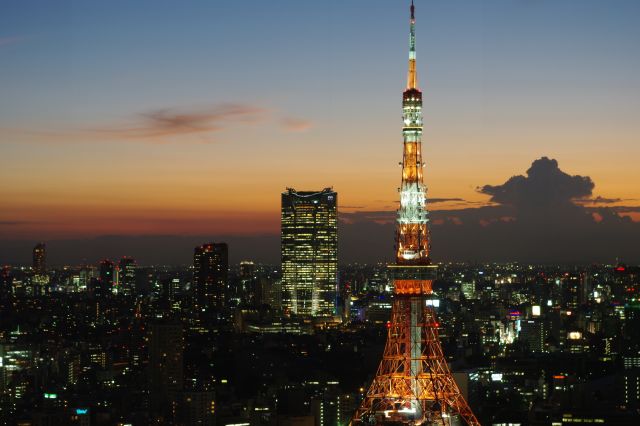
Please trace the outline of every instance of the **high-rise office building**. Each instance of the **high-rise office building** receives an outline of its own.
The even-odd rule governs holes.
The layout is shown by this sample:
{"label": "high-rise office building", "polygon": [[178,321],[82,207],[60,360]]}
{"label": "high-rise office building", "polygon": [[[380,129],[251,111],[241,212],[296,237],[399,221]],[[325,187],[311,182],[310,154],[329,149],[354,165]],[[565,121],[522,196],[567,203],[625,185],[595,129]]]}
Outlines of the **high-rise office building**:
{"label": "high-rise office building", "polygon": [[107,259],[105,259],[100,262],[99,269],[99,274],[97,286],[98,294],[101,295],[105,295],[112,291],[115,277],[115,266],[113,262]]}
{"label": "high-rise office building", "polygon": [[107,259],[105,259],[100,262],[99,275],[99,280],[110,287],[114,281],[114,263]]}
{"label": "high-rise office building", "polygon": [[42,295],[46,293],[48,288],[49,280],[46,267],[46,247],[44,243],[38,243],[33,250],[33,261],[32,265],[33,275],[31,278],[31,284],[28,290],[29,294],[36,296]]}
{"label": "high-rise office building", "polygon": [[134,290],[135,285],[136,273],[137,265],[135,259],[125,256],[119,261],[118,276],[118,292],[127,295],[132,295]]}
{"label": "high-rise office building", "polygon": [[546,345],[546,341],[549,335],[549,328],[545,326],[544,320],[540,319],[521,321],[521,331],[520,329],[519,339],[527,344],[530,351],[536,353],[542,353],[547,352]]}
{"label": "high-rise office building", "polygon": [[215,308],[219,309],[223,307],[225,303],[225,297],[228,284],[228,247],[226,243],[209,243],[196,247],[194,251],[194,308],[198,310],[209,310]]}
{"label": "high-rise office building", "polygon": [[44,243],[38,243],[33,250],[33,261],[32,265],[34,274],[37,275],[46,275],[46,247]]}
{"label": "high-rise office building", "polygon": [[334,315],[337,285],[337,254],[338,250],[337,221],[337,193],[330,188],[319,191],[298,192],[290,188],[282,193],[281,216],[281,249],[283,294],[282,307],[291,314],[320,317]]}
{"label": "high-rise office building", "polygon": [[258,279],[256,272],[256,266],[254,262],[245,260],[240,262],[239,269],[239,280],[234,291],[238,301],[245,305],[257,305],[260,298],[260,279]]}
{"label": "high-rise office building", "polygon": [[11,267],[5,264],[0,270],[0,299],[7,297],[11,294],[12,290],[12,285],[13,277],[11,271]]}
{"label": "high-rise office building", "polygon": [[149,379],[152,407],[156,412],[165,410],[168,403],[174,402],[177,397],[177,393],[183,389],[184,381],[184,366],[183,362],[184,346],[183,327],[178,321],[167,320],[154,322],[150,325],[149,346]]}
{"label": "high-rise office building", "polygon": [[240,262],[240,271],[239,269],[241,279],[251,279],[255,278],[256,270],[256,266],[254,262],[249,260],[245,260]]}

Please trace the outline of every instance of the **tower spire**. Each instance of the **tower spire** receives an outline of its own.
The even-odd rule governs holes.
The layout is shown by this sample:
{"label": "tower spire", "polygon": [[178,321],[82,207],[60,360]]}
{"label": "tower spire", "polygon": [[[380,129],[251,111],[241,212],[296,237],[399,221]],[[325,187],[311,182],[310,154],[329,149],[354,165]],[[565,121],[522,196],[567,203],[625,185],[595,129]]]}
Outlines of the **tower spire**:
{"label": "tower spire", "polygon": [[416,58],[415,41],[415,8],[414,4],[412,0],[410,8],[411,17],[410,20],[410,28],[409,51],[409,61],[408,78],[407,89],[413,89],[417,88]]}

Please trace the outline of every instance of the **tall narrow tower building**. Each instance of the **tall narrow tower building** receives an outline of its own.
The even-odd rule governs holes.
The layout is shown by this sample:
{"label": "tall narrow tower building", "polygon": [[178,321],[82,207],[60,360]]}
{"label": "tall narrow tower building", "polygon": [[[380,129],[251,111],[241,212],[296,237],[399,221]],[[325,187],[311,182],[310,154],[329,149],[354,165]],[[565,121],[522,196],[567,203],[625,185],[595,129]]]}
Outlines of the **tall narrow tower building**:
{"label": "tall narrow tower building", "polygon": [[298,192],[290,188],[282,193],[281,230],[282,290],[282,308],[290,314],[315,317],[326,317],[335,315],[337,277],[337,193],[330,188],[319,191]]}
{"label": "tall narrow tower building", "polygon": [[194,308],[200,311],[206,311],[214,309],[220,310],[224,305],[228,282],[228,247],[226,243],[208,243],[195,248],[194,253]]}
{"label": "tall narrow tower building", "polygon": [[136,276],[137,265],[135,259],[127,256],[123,256],[120,261],[118,268],[118,284],[119,286],[118,291],[128,296],[132,295],[134,292]]}
{"label": "tall narrow tower building", "polygon": [[46,245],[43,243],[38,243],[33,250],[33,259],[32,266],[34,274],[39,275],[46,275]]}

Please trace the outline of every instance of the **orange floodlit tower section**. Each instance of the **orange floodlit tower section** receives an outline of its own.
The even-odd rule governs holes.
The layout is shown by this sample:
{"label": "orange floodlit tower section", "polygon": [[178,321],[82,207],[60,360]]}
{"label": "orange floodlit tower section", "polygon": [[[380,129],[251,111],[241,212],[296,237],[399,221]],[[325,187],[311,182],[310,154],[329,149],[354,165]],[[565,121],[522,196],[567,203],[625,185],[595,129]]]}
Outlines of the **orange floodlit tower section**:
{"label": "orange floodlit tower section", "polygon": [[431,264],[426,199],[426,189],[423,183],[423,164],[421,152],[422,120],[422,93],[417,87],[415,36],[415,8],[412,1],[411,8],[409,67],[407,87],[403,94],[403,147],[402,180],[400,190],[400,206],[398,210],[396,240],[396,263],[388,266],[394,283],[394,295],[391,318],[387,325],[388,335],[382,359],[374,379],[352,420],[351,425],[480,425],[475,417],[454,380],[441,347],[438,334],[439,325],[433,308],[432,293],[432,284],[436,276],[436,266]]}

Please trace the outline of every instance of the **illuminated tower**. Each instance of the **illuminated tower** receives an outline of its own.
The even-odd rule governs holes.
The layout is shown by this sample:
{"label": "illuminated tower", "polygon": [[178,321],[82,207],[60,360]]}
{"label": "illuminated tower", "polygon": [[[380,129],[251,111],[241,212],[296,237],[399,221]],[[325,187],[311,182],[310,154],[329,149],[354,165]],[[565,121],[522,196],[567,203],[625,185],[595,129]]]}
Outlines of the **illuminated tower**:
{"label": "illuminated tower", "polygon": [[432,293],[432,283],[436,276],[436,266],[430,263],[430,240],[427,224],[426,189],[423,183],[423,164],[421,152],[422,118],[422,92],[417,88],[414,4],[411,5],[409,66],[407,87],[403,94],[403,147],[402,178],[396,231],[396,263],[389,266],[394,285],[394,295],[391,318],[387,324],[388,336],[382,359],[374,379],[352,421],[352,425],[457,425],[462,424],[479,425],[452,376],[440,344],[438,333],[439,324],[432,306],[426,303]]}
{"label": "illuminated tower", "polygon": [[283,295],[282,306],[289,313],[305,316],[326,317],[335,315],[335,306],[337,279],[337,193],[329,188],[319,191],[298,192],[290,188],[282,194],[281,215],[281,247]]}

